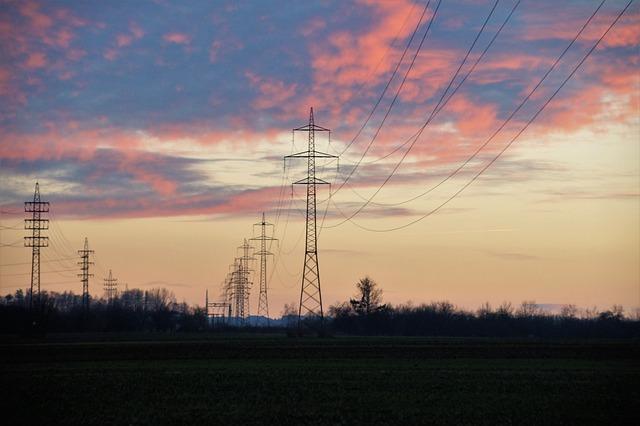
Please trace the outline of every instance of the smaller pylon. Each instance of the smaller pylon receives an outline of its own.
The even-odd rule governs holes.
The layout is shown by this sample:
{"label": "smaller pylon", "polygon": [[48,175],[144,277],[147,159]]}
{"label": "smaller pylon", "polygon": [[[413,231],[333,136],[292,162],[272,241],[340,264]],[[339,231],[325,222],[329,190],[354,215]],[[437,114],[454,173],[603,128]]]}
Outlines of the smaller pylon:
{"label": "smaller pylon", "polygon": [[243,245],[237,248],[241,251],[241,256],[237,257],[234,270],[232,274],[232,279],[234,290],[234,304],[235,316],[242,324],[250,315],[249,296],[252,283],[249,278],[251,270],[249,264],[250,260],[251,261],[256,259],[250,255],[253,249],[245,238]]}
{"label": "smaller pylon", "polygon": [[118,283],[117,278],[113,278],[111,268],[109,271],[108,278],[104,278],[104,289],[107,300],[110,304],[114,300],[117,295],[117,289]]}
{"label": "smaller pylon", "polygon": [[81,261],[77,264],[81,266],[81,274],[78,274],[78,277],[81,277],[81,281],[83,286],[82,291],[82,303],[85,310],[89,310],[89,278],[94,276],[89,273],[89,266],[95,263],[89,261],[89,255],[94,253],[94,250],[89,250],[88,238],[85,237],[84,245],[84,249],[78,251]]}
{"label": "smaller pylon", "polygon": [[268,236],[266,230],[269,226],[273,227],[273,224],[266,222],[264,212],[262,212],[262,221],[253,225],[261,227],[261,232],[259,237],[250,238],[251,240],[260,241],[260,249],[252,254],[260,257],[259,290],[259,297],[257,315],[260,316],[265,317],[267,321],[267,325],[269,325],[269,319],[268,298],[267,291],[268,287],[267,270],[267,256],[273,256],[272,252],[268,251],[267,246],[267,241],[272,242],[278,239]]}

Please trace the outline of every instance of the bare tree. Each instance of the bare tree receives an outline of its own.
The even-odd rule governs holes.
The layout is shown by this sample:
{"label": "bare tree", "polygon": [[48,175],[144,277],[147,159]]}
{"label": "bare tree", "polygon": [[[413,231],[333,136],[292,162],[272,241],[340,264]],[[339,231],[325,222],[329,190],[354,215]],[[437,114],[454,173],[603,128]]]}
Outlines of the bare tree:
{"label": "bare tree", "polygon": [[611,311],[613,315],[616,319],[623,319],[624,317],[624,310],[623,306],[618,304],[614,304],[611,309]]}
{"label": "bare tree", "polygon": [[493,311],[491,306],[489,302],[485,302],[477,311],[477,316],[480,318],[486,318],[492,315]]}
{"label": "bare tree", "polygon": [[455,311],[456,309],[454,305],[448,301],[437,301],[432,304],[435,311],[436,312],[440,314],[448,316],[452,315]]}
{"label": "bare tree", "polygon": [[346,302],[341,302],[330,306],[328,312],[330,317],[337,317],[349,315],[353,313],[353,310],[350,303]]}
{"label": "bare tree", "polygon": [[298,309],[295,303],[293,302],[289,304],[285,302],[282,313],[282,317],[288,316],[291,315],[297,315],[298,313]]}
{"label": "bare tree", "polygon": [[510,317],[513,315],[514,309],[511,303],[512,302],[508,302],[504,301],[496,310],[496,314],[501,317]]}
{"label": "bare tree", "polygon": [[378,310],[384,306],[381,305],[382,297],[382,290],[378,286],[376,282],[372,280],[367,276],[356,283],[358,293],[355,298],[350,300],[350,303],[356,313],[363,315],[368,315]]}
{"label": "bare tree", "polygon": [[176,303],[176,299],[174,293],[170,291],[165,288],[153,288],[147,292],[147,305],[148,309],[156,311],[168,309],[172,307]]}
{"label": "bare tree", "polygon": [[296,318],[298,314],[298,309],[295,303],[294,302],[290,303],[291,304],[285,303],[281,316],[282,318],[286,322],[286,326],[289,327],[295,322],[294,318]]}
{"label": "bare tree", "polygon": [[562,306],[560,312],[560,316],[565,319],[572,319],[576,318],[578,313],[578,309],[575,305],[571,304],[567,304]]}
{"label": "bare tree", "polygon": [[594,307],[586,308],[584,311],[583,318],[588,319],[595,319],[598,315],[598,309],[596,306],[592,306]]}
{"label": "bare tree", "polygon": [[517,314],[519,317],[528,318],[541,314],[541,310],[538,306],[535,301],[523,301],[521,305],[518,310]]}

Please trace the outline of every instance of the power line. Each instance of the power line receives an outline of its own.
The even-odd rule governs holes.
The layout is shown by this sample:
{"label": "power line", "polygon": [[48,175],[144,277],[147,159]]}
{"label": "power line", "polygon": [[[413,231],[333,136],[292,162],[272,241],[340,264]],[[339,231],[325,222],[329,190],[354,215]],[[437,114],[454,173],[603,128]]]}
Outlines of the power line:
{"label": "power line", "polygon": [[[76,267],[72,269],[53,270],[47,271],[41,271],[41,274],[52,273],[62,272],[75,271],[78,269]],[[32,272],[27,272],[25,273],[20,273],[2,274],[3,277],[16,276],[21,276],[30,275],[31,273]]]}
{"label": "power line", "polygon": [[[382,184],[374,193],[350,218],[356,215],[369,204],[396,172],[415,143],[428,124],[431,122],[452,85],[468,58],[494,12],[500,0],[496,0],[493,6],[480,29],[476,35],[473,41],[448,84],[437,103],[432,110],[428,118],[419,130],[408,151],[406,151],[401,159],[396,165],[391,173]],[[347,178],[332,195],[334,195],[342,189],[347,182],[366,154],[371,143]],[[330,228],[339,226],[346,222],[346,218],[345,220],[335,225],[326,226]],[[435,12],[433,17],[435,17]]]}
{"label": "power line", "polygon": [[420,18],[407,44],[406,45],[402,54],[383,90],[364,122],[355,135],[342,151],[337,156],[342,156],[357,139],[368,123],[380,104],[397,73],[403,61],[405,56],[409,49],[423,21],[425,15],[429,7],[431,0],[428,0],[423,10]]}
{"label": "power line", "polygon": [[426,29],[409,65],[397,90],[392,101],[389,106],[380,124],[376,130],[371,140],[360,158],[355,165],[350,171],[346,178],[340,185],[337,190],[333,192],[333,194],[337,193],[344,187],[355,172],[375,141],[392,110],[414,65],[418,55],[421,50],[432,25],[437,15],[437,13],[441,4],[441,0],[439,0],[434,11],[430,19]]}
{"label": "power line", "polygon": [[[395,68],[382,93],[375,104],[361,128],[340,154],[344,154],[355,141],[368,122],[382,100],[397,72],[424,18],[425,13],[429,8],[430,0],[426,4],[419,21],[410,38]],[[284,168],[283,170],[283,182],[281,187],[276,216],[274,230],[278,229],[283,198],[284,186],[286,180]],[[284,237],[286,234],[286,229],[290,216],[290,209],[288,208],[285,226],[285,230],[282,237],[282,244],[278,245],[278,250],[274,259],[274,269],[270,272],[272,277],[277,268],[277,264],[279,261],[281,250],[284,244]],[[397,39],[401,30],[406,24],[415,6],[414,3],[403,24],[394,38],[390,46],[385,53],[376,66],[376,70],[379,66],[391,47]],[[327,203],[323,217],[322,223],[323,225],[329,205],[328,198]],[[291,154],[293,151],[295,142],[292,134],[292,141]],[[366,80],[360,87],[359,92],[366,84]],[[289,201],[289,206],[291,206],[293,195]],[[288,177],[288,169],[286,175]]]}
{"label": "power line", "polygon": [[[409,21],[417,2],[414,1],[401,26],[396,33],[392,41],[387,47],[372,71],[367,76],[359,86],[357,90],[344,101],[341,103],[346,104],[358,96],[367,85],[372,76],[375,75],[380,66],[398,40],[400,34]],[[385,93],[396,74],[399,67],[412,41],[409,41],[391,76],[382,93],[378,99],[368,117],[363,125],[343,150],[338,156],[344,154],[355,141],[364,128],[379,105]],[[413,32],[412,38],[414,37],[422,19],[421,19]],[[326,152],[330,152],[329,147]]]}
{"label": "power line", "polygon": [[586,60],[593,52],[626,11],[633,2],[633,0],[630,0],[621,12],[617,16],[602,35],[563,81],[560,85],[531,118],[527,122],[523,128],[506,144],[496,156],[477,173],[473,177],[473,178],[441,204],[422,216],[404,225],[385,229],[373,229],[351,222],[362,229],[372,232],[390,232],[402,229],[410,226],[418,222],[435,213],[455,198],[474,182],[490,167],[499,159],[502,155],[517,139],[535,120],[539,115],[551,102],[565,85],[571,79]]}
{"label": "power line", "polygon": [[0,243],[0,246],[3,247],[24,247],[23,242],[24,244],[24,239],[22,238],[20,238],[11,243]]}
{"label": "power line", "polygon": [[603,0],[573,39],[539,81],[529,93],[516,108],[483,144],[479,146],[473,154],[468,158],[457,168],[435,185],[420,194],[400,202],[390,203],[371,203],[377,205],[389,207],[397,206],[409,203],[418,199],[430,193],[436,189],[456,175],[485,148],[512,119],[529,100],[555,68],[591,21],[595,16],[606,0]]}
{"label": "power line", "polygon": [[[68,284],[72,284],[76,282],[77,281],[60,281],[56,282],[46,282],[47,286],[58,285]],[[18,288],[23,287],[27,288],[28,286],[29,285],[22,284],[19,284],[15,285],[10,285],[6,286],[4,285],[0,286],[0,288],[4,289],[13,288]]]}
{"label": "power line", "polygon": [[[518,106],[492,135],[462,166],[458,168],[458,171],[464,167],[469,162],[500,132],[523,106],[544,81],[548,75],[552,72],[560,61],[582,33],[598,12],[606,0],[603,0],[569,44],[563,51],[535,87],[530,92]],[[334,228],[340,226],[348,221],[355,223],[352,219],[369,205],[373,199],[391,179],[397,171],[400,166],[419,138],[422,132],[428,123],[428,120],[420,130],[420,134],[414,139],[408,149],[403,155],[390,174],[366,202],[359,207],[355,212],[348,216],[344,215],[340,208],[334,203],[337,210],[346,218],[337,224],[326,226],[328,228]],[[436,187],[440,185],[457,173],[456,171],[439,183]],[[420,196],[422,196],[436,188],[432,188]]]}
{"label": "power line", "polygon": [[0,230],[11,230],[20,231],[24,230],[24,229],[23,225],[16,225],[10,226],[0,225]]}
{"label": "power line", "polygon": [[[442,104],[436,111],[436,115],[443,109],[445,108],[449,101],[467,80],[468,78],[473,72],[479,63],[484,57],[502,31],[513,15],[516,9],[520,4],[522,0],[518,0],[514,5],[509,13],[489,42],[485,47],[481,53],[476,59],[473,64]],[[389,157],[397,152],[405,146],[418,135],[419,130],[408,138],[401,144],[388,153],[376,159],[363,163],[366,165],[376,163]],[[372,202],[372,204],[389,206],[389,204],[375,203]]]}

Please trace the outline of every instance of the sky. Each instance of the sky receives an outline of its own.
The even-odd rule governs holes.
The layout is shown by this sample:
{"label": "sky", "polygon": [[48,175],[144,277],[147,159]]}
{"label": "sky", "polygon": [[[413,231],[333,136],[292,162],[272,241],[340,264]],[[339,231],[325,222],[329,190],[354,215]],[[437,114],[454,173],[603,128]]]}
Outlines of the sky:
{"label": "sky", "polygon": [[[635,1],[606,33],[628,1],[433,0],[275,1],[0,1],[0,13],[0,288],[5,294],[28,286],[31,252],[22,245],[23,203],[31,198],[37,180],[43,200],[51,202],[50,248],[43,248],[42,289],[81,292],[74,256],[86,237],[96,253],[90,292],[99,297],[107,270],[130,288],[168,287],[182,301],[203,305],[205,288],[214,300],[244,238],[254,238],[262,211],[273,226],[275,256],[268,262],[270,314],[277,317],[285,303],[298,302],[304,253],[304,187],[290,184],[306,176],[306,164],[282,157],[308,149],[306,137],[291,130],[306,124],[313,106],[316,123],[333,131],[317,135],[316,149],[340,156],[339,160],[318,160],[317,176],[331,183],[318,189],[319,264],[325,307],[353,296],[357,279],[368,275],[382,286],[385,301],[396,304],[446,300],[470,310],[487,301],[495,306],[504,301],[605,308],[621,303],[629,312],[640,305],[640,4]],[[259,289],[255,280],[250,303],[255,313]]]}

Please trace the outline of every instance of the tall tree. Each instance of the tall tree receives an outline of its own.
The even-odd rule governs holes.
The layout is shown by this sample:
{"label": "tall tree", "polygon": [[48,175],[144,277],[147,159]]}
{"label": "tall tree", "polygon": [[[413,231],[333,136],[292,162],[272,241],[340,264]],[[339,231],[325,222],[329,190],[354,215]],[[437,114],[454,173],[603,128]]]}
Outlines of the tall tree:
{"label": "tall tree", "polygon": [[361,315],[368,315],[382,308],[381,301],[382,303],[382,290],[378,288],[378,284],[367,276],[356,283],[356,287],[358,292],[355,298],[350,300],[350,304],[355,312]]}

